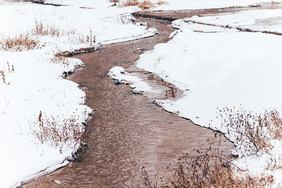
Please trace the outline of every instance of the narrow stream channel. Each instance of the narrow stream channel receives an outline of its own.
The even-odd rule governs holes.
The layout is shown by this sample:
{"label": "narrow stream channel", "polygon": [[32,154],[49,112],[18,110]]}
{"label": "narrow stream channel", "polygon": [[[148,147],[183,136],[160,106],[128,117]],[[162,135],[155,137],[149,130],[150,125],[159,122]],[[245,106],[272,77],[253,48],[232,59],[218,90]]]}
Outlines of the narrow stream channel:
{"label": "narrow stream channel", "polygon": [[[127,85],[115,85],[113,80],[107,76],[108,71],[115,66],[120,66],[124,68],[128,68],[132,66],[142,52],[152,49],[156,44],[160,43],[167,42],[170,34],[173,30],[170,26],[169,21],[138,17],[137,21],[148,22],[149,27],[155,27],[160,33],[154,37],[133,41],[103,46],[101,50],[86,54],[76,55],[75,58],[79,58],[86,63],[86,67],[78,71],[69,78],[77,83],[85,90],[87,97],[87,105],[94,110],[93,117],[89,121],[83,139],[87,145],[83,152],[79,153],[79,161],[70,163],[69,165],[54,172],[34,179],[23,184],[22,187],[145,187],[141,171],[144,166],[150,177],[154,178],[158,172],[158,177],[169,178],[177,164],[177,158],[183,155],[183,153],[188,153],[193,155],[197,155],[196,149],[209,147],[207,140],[214,138],[213,131],[195,125],[189,121],[179,117],[175,114],[169,113],[154,104],[152,98],[141,95],[136,95],[132,93],[132,89]],[[223,137],[220,149],[227,155],[229,155],[233,145]],[[151,74],[148,79],[153,79]]]}

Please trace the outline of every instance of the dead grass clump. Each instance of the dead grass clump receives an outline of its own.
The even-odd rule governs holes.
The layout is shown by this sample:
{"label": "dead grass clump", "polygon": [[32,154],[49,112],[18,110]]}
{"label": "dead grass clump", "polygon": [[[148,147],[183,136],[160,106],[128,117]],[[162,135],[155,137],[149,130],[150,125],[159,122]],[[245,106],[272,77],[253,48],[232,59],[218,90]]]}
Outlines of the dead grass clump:
{"label": "dead grass clump", "polygon": [[238,176],[242,170],[231,164],[232,157],[228,155],[224,155],[222,150],[220,151],[221,140],[222,134],[215,131],[215,138],[211,140],[208,140],[207,149],[198,149],[195,154],[191,155],[189,154],[185,154],[178,159],[178,167],[174,169],[172,176],[166,180],[162,180],[163,184],[162,185],[155,183],[154,185],[144,168],[142,170],[142,175],[144,182],[145,186],[154,188],[161,187],[188,188],[221,187],[239,188],[244,187],[249,188],[258,187],[262,187],[271,186],[274,182],[273,176],[256,177],[246,174]]}
{"label": "dead grass clump", "polygon": [[2,49],[7,50],[17,50],[15,51],[29,50],[35,48],[38,44],[39,43],[38,41],[31,38],[30,37],[29,35],[25,34],[21,34],[17,36],[16,36],[13,38],[9,37],[1,40],[0,45]]}
{"label": "dead grass clump", "polygon": [[4,71],[0,71],[0,76],[2,77],[2,81],[5,85],[6,83],[7,85],[5,75]]}
{"label": "dead grass clump", "polygon": [[80,139],[83,132],[82,127],[76,123],[76,118],[66,119],[60,122],[54,117],[52,116],[47,116],[45,115],[40,111],[37,122],[35,123],[39,126],[37,126],[32,130],[32,134],[43,144],[43,143],[47,143],[51,144],[52,147],[59,148],[61,153],[63,149],[63,148],[67,147],[72,148],[76,148],[80,143]]}
{"label": "dead grass clump", "polygon": [[93,32],[91,28],[89,34],[85,36],[86,35],[79,35],[78,40],[80,43],[88,43],[91,47],[96,45],[96,37]]}
{"label": "dead grass clump", "polygon": [[156,7],[156,5],[150,1],[149,0],[145,0],[141,2],[140,2],[138,6],[140,8],[143,10],[144,10]]}
{"label": "dead grass clump", "polygon": [[176,169],[171,181],[172,187],[183,188],[188,188],[189,187],[193,188],[212,187],[232,187],[236,188],[243,187],[249,188],[258,187],[265,187],[272,184],[274,180],[272,176],[260,177],[252,177],[249,175],[242,177],[238,177],[234,172],[230,164],[230,163],[217,160],[217,162],[214,162],[214,157],[206,154],[199,156],[195,157],[185,158],[185,164],[181,165]]}
{"label": "dead grass clump", "polygon": [[51,59],[51,62],[55,64],[60,64],[69,65],[69,63],[68,58],[67,58],[63,56],[58,55],[54,57]]}
{"label": "dead grass clump", "polygon": [[137,6],[139,4],[138,0],[126,0],[125,5],[126,6]]}
{"label": "dead grass clump", "polygon": [[262,150],[266,152],[272,149],[273,147],[270,142],[272,140],[282,139],[282,120],[278,111],[277,110],[267,111],[262,114],[255,114],[249,111],[244,110],[240,109],[236,111],[233,109],[225,108],[221,110],[218,119],[222,120],[222,125],[227,128],[227,135],[235,138],[236,149],[241,155],[246,156],[256,154]]}
{"label": "dead grass clump", "polygon": [[114,3],[114,6],[116,6],[118,2],[119,4],[120,0],[110,0],[110,2]]}
{"label": "dead grass clump", "polygon": [[142,9],[145,10],[156,7],[156,5],[165,5],[168,3],[166,2],[161,0],[156,3],[154,3],[149,0],[137,1],[139,0],[131,0],[119,1],[111,0],[111,2],[114,2],[116,4],[118,1],[121,7],[128,6],[137,6]]}
{"label": "dead grass clump", "polygon": [[163,5],[167,5],[169,4],[165,1],[159,0],[161,1],[159,1],[155,4],[159,6]]}
{"label": "dead grass clump", "polygon": [[54,36],[58,37],[62,34],[61,33],[59,29],[52,26],[46,25],[45,26],[42,22],[36,21],[35,22],[35,27],[32,31],[33,34],[36,35],[49,35],[54,37]]}
{"label": "dead grass clump", "polygon": [[5,70],[6,69],[0,70],[0,76],[3,83],[7,85],[10,85],[10,81],[9,83],[6,79],[6,73],[9,74],[14,72],[14,67],[12,64],[11,66],[9,62],[7,62],[7,69]]}

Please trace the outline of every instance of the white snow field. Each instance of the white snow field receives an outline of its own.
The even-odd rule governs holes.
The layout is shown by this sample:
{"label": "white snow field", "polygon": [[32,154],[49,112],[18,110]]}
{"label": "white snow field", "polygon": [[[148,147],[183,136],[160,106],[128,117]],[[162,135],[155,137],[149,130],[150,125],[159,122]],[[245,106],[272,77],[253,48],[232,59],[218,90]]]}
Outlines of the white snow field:
{"label": "white snow field", "polygon": [[279,9],[271,9],[257,10],[253,10],[243,11],[231,14],[226,14],[218,16],[216,16],[196,17],[184,19],[187,21],[194,21],[200,23],[204,23],[212,24],[218,26],[226,27],[227,26],[231,28],[250,29],[253,31],[261,32],[265,31],[272,32],[282,33],[282,6],[281,4]]}
{"label": "white snow field", "polygon": [[[158,10],[174,10],[195,9],[202,9],[219,8],[237,6],[241,6],[258,5],[268,3],[272,3],[281,2],[282,0],[277,0],[273,1],[267,0],[188,0],[190,1],[184,0],[163,0],[164,4],[163,5],[154,7],[153,9]],[[92,7],[90,8],[97,7],[102,7],[109,4],[108,2],[96,0],[84,0],[86,1],[78,0],[45,0],[45,3],[69,5],[73,5],[83,7]],[[149,0],[154,3],[160,2],[160,0]],[[122,4],[127,1],[125,0],[120,0],[121,4]],[[137,1],[141,2],[144,0],[139,0]]]}
{"label": "white snow field", "polygon": [[[60,58],[55,56],[58,52],[71,51],[82,48],[94,47],[115,42],[132,40],[157,34],[155,29],[133,24],[134,19],[129,13],[140,10],[136,7],[115,7],[107,0],[46,0],[45,3],[67,5],[59,7],[36,4],[0,0],[0,124],[1,128],[0,137],[0,147],[2,152],[0,158],[0,188],[14,187],[22,181],[34,176],[43,171],[50,171],[69,162],[65,158],[70,158],[79,146],[79,141],[75,134],[68,141],[63,141],[64,137],[59,137],[70,127],[74,129],[78,135],[82,133],[84,128],[82,124],[87,120],[92,110],[85,105],[85,93],[79,89],[77,84],[63,78],[63,72],[73,72],[76,67],[83,66],[83,62],[79,60],[70,58]],[[186,96],[176,101],[163,101],[163,106],[170,111],[178,111],[181,116],[189,117],[197,123],[207,126],[214,114],[214,107],[234,106],[241,104],[254,110],[260,110],[265,107],[279,107],[280,101],[278,97],[280,84],[276,85],[280,78],[278,61],[280,57],[279,50],[280,37],[262,34],[239,33],[232,31],[204,26],[188,25],[182,21],[180,25],[182,32],[178,33],[174,39],[167,44],[158,45],[154,50],[142,56],[138,66],[154,72],[186,91]],[[183,9],[216,8],[232,6],[242,6],[261,3],[261,0],[167,0],[168,4],[154,9]],[[9,43],[4,42],[17,38],[26,38],[25,43],[30,42],[32,48],[14,45],[14,48],[9,48]],[[195,26],[199,29],[220,31],[220,33],[197,33],[192,31]],[[47,138],[46,134],[55,136],[58,132],[59,136],[52,139]],[[224,130],[215,123],[211,123],[212,127]],[[175,51],[167,51],[171,45]],[[53,133],[54,125],[58,126]],[[264,70],[262,79],[261,70]]]}
{"label": "white snow field", "polygon": [[[153,50],[143,54],[137,63],[138,67],[157,74],[166,81],[173,84],[180,89],[184,91],[184,95],[176,100],[159,100],[158,103],[162,105],[166,110],[179,114],[179,116],[191,119],[196,124],[224,132],[231,141],[234,141],[238,149],[233,152],[239,155],[239,159],[233,162],[238,166],[254,175],[273,175],[275,180],[273,187],[282,187],[282,174],[281,165],[282,149],[281,151],[282,140],[278,139],[271,140],[270,145],[274,148],[263,150],[256,154],[252,153],[243,145],[247,143],[236,140],[236,134],[228,132],[227,124],[223,124],[220,115],[227,116],[230,114],[224,114],[224,109],[232,109],[225,113],[235,114],[242,109],[256,113],[262,113],[266,110],[276,109],[281,112],[282,98],[281,74],[282,66],[281,62],[282,56],[282,36],[257,32],[239,32],[233,29],[188,23],[184,22],[191,19],[179,20],[173,23],[174,27],[179,28],[179,30],[172,40],[167,43],[156,45]],[[192,19],[206,23],[214,23],[221,25],[236,23],[236,25],[253,28],[266,30],[281,31],[282,22],[278,22],[274,25],[263,24],[256,19],[263,19],[267,23],[268,18],[280,17],[282,11],[273,10],[269,12],[264,10],[245,12],[220,16],[193,18]],[[270,169],[268,164],[272,159],[277,168]]]}
{"label": "white snow field", "polygon": [[[63,72],[73,72],[77,66],[84,66],[79,59],[54,57],[56,53],[89,47],[98,47],[99,45],[151,36],[157,33],[155,29],[133,24],[132,17],[128,12],[136,8],[123,8],[111,7],[109,2],[101,0],[92,5],[89,10],[75,5],[58,7],[41,5],[29,3],[18,3],[0,2],[0,73],[0,123],[1,127],[0,138],[0,147],[2,152],[0,158],[0,187],[12,187],[24,180],[49,167],[47,171],[68,163],[65,158],[70,158],[79,146],[79,141],[76,136],[66,141],[59,141],[59,136],[55,137],[56,132],[52,133],[53,127],[57,126],[57,132],[62,136],[69,127],[74,128],[77,134],[82,133],[84,129],[82,123],[86,121],[92,110],[85,105],[85,93],[79,89],[77,84],[63,78]],[[29,40],[34,40],[37,44],[32,50],[21,46],[9,49],[4,41],[21,37],[27,35]],[[53,140],[47,136],[54,136]]]}

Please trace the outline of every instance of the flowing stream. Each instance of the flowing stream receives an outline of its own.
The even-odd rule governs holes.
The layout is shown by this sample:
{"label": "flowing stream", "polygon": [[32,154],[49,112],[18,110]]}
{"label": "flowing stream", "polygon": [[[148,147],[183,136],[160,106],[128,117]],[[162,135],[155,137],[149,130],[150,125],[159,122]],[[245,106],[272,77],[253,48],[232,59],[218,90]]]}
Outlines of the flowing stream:
{"label": "flowing stream", "polygon": [[[148,26],[156,28],[160,33],[152,37],[129,42],[120,43],[103,46],[101,50],[94,52],[73,56],[85,62],[86,66],[68,78],[79,84],[82,89],[86,91],[87,99],[86,104],[93,109],[93,115],[87,124],[83,140],[87,145],[78,155],[79,160],[75,162],[71,162],[66,166],[51,173],[31,180],[27,182],[23,183],[22,187],[145,187],[141,169],[145,168],[152,181],[159,181],[160,177],[166,179],[171,177],[173,172],[173,168],[177,167],[178,158],[187,153],[191,155],[197,155],[196,150],[208,148],[209,144],[208,140],[214,139],[214,135],[213,131],[193,124],[191,121],[181,118],[175,114],[169,113],[153,103],[154,97],[133,94],[131,88],[127,85],[118,85],[114,84],[114,80],[107,76],[108,71],[115,66],[119,66],[132,69],[134,63],[144,51],[151,50],[156,44],[167,42],[170,34],[173,30],[168,20],[162,20],[151,18],[137,17],[137,22],[148,22]],[[163,82],[155,76],[149,73],[143,73],[143,77],[153,84],[158,85],[163,88],[164,92],[163,98],[173,98],[179,96],[179,91],[169,84]],[[233,145],[223,137],[219,148],[225,155],[229,156]],[[197,11],[190,11],[189,16],[197,15]],[[187,13],[181,17],[187,17]],[[205,12],[199,11],[202,15]]]}

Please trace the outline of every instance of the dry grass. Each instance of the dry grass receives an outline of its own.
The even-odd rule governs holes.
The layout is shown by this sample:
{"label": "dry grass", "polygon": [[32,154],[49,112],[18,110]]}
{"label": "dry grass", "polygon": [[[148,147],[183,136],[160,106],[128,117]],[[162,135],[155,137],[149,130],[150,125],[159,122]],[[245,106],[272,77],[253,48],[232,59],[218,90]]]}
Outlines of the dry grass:
{"label": "dry grass", "polygon": [[5,72],[4,71],[0,71],[0,75],[2,79],[2,81],[4,84],[8,84],[6,82]]}
{"label": "dry grass", "polygon": [[172,187],[182,188],[186,188],[191,187],[191,188],[214,187],[221,187],[240,188],[244,187],[246,188],[261,187],[265,187],[272,184],[274,180],[272,176],[260,177],[252,177],[248,175],[244,177],[239,177],[234,173],[234,169],[232,169],[229,163],[217,162],[211,162],[214,158],[206,154],[192,158],[186,159],[185,164],[180,166],[176,169],[171,181]]}
{"label": "dry grass", "polygon": [[123,7],[126,6],[138,6],[139,3],[138,0],[126,0],[119,5]]}
{"label": "dry grass", "polygon": [[141,2],[140,2],[138,6],[140,8],[143,10],[145,10],[156,7],[156,5],[150,1],[149,0],[145,0]]}
{"label": "dry grass", "polygon": [[161,1],[159,1],[155,4],[159,6],[163,5],[167,5],[169,4],[165,1],[159,0]]}
{"label": "dry grass", "polygon": [[128,6],[137,6],[143,10],[147,10],[155,7],[158,5],[160,6],[161,5],[165,5],[169,3],[166,2],[161,0],[156,3],[154,3],[149,0],[137,1],[139,0],[127,0],[123,1],[117,0],[112,0],[110,1],[115,3],[116,6],[116,2],[117,4],[118,2],[121,7]]}
{"label": "dry grass", "polygon": [[246,187],[244,188],[262,187],[271,186],[274,181],[273,176],[269,176],[255,177],[248,175],[240,176],[236,176],[242,172],[238,167],[232,166],[228,156],[224,156],[222,152],[218,149],[221,142],[221,138],[222,134],[215,133],[215,140],[209,140],[209,147],[205,150],[197,150],[196,152],[197,154],[192,155],[186,154],[178,159],[178,167],[174,171],[170,179],[160,181],[166,183],[160,184],[153,184],[145,169],[142,169],[142,173],[145,186],[150,187],[156,188],[160,187],[189,188],[222,187],[235,188],[239,188]]}
{"label": "dry grass", "polygon": [[69,65],[69,63],[68,58],[67,58],[63,56],[57,55],[51,59],[51,62],[55,64],[58,64]]}
{"label": "dry grass", "polygon": [[36,21],[35,22],[35,27],[32,31],[33,34],[36,35],[47,35],[59,37],[62,33],[61,32],[58,28],[56,28],[53,26],[48,25],[44,25],[42,22]]}
{"label": "dry grass", "polygon": [[83,132],[82,127],[77,124],[76,122],[76,118],[66,119],[60,122],[59,123],[57,119],[52,116],[47,116],[40,111],[37,122],[35,123],[39,126],[37,126],[32,130],[32,134],[43,144],[44,143],[49,143],[52,147],[59,148],[61,153],[65,146],[72,148],[76,148],[80,143],[80,139]]}
{"label": "dry grass", "polygon": [[12,38],[10,37],[2,39],[0,43],[1,48],[5,50],[14,50],[19,51],[26,50],[30,50],[34,48],[38,45],[39,42],[38,41],[33,39],[27,34],[21,34]]}
{"label": "dry grass", "polygon": [[118,2],[119,4],[120,0],[110,0],[110,2],[114,3],[114,6],[116,6]]}
{"label": "dry grass", "polygon": [[10,81],[9,83],[6,79],[6,73],[7,73],[9,74],[14,72],[14,70],[15,70],[13,65],[9,65],[11,64],[9,62],[5,63],[7,64],[7,69],[5,70],[6,69],[0,70],[0,77],[3,83],[7,85],[10,85]]}
{"label": "dry grass", "polygon": [[270,142],[272,140],[282,139],[282,120],[278,111],[274,110],[270,111],[266,111],[262,114],[257,114],[241,109],[235,111],[235,109],[224,108],[223,110],[220,110],[218,119],[222,120],[222,125],[227,128],[227,135],[230,135],[235,138],[235,142],[237,151],[244,151],[241,155],[252,155],[257,153],[262,150],[266,152],[272,149],[273,147]]}

